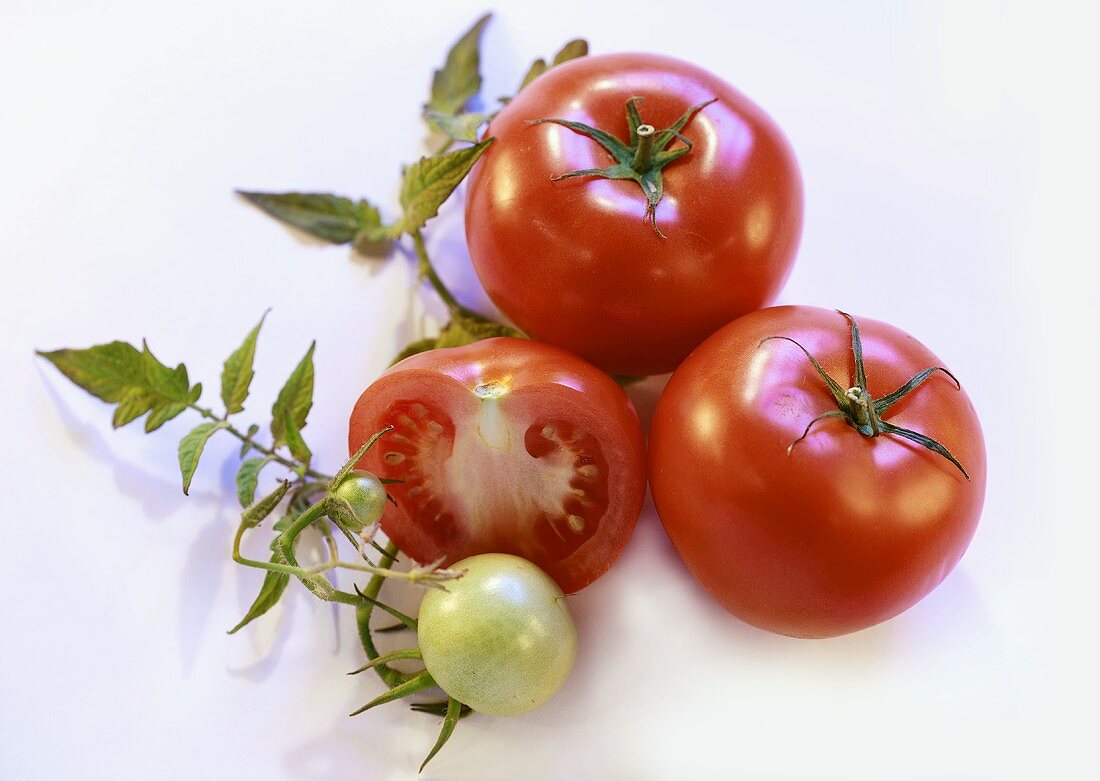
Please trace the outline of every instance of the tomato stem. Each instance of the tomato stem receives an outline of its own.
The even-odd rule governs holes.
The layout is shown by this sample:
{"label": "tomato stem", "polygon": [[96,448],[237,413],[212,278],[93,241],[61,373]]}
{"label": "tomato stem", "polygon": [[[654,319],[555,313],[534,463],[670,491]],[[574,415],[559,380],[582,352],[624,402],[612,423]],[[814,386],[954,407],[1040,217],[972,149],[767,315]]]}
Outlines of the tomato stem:
{"label": "tomato stem", "polygon": [[837,405],[837,409],[822,413],[810,420],[801,436],[789,444],[786,452],[790,455],[795,445],[807,437],[815,424],[823,419],[841,417],[863,436],[876,437],[882,434],[890,434],[901,437],[927,448],[948,460],[970,481],[970,476],[955,456],[939,442],[921,433],[893,425],[882,419],[883,413],[918,387],[934,373],[941,372],[947,375],[961,391],[961,386],[953,374],[943,367],[931,367],[919,372],[898,389],[880,399],[874,399],[867,389],[867,379],[858,324],[852,316],[837,310],[849,323],[855,367],[855,384],[846,389],[836,380],[829,375],[817,360],[802,344],[787,336],[768,336],[759,342],[758,347],[771,340],[782,340],[794,344],[804,353],[828,388]]}
{"label": "tomato stem", "polygon": [[657,130],[654,126],[647,124],[640,124],[635,131],[637,142],[631,164],[632,169],[640,174],[647,172],[652,164],[652,157],[654,146],[654,136]]}

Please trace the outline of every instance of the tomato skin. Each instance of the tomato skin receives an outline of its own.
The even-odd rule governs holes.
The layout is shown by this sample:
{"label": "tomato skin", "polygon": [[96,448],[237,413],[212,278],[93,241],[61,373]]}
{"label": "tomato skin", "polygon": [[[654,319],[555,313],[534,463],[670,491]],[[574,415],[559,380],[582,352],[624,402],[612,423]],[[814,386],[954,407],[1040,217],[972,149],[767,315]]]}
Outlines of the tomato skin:
{"label": "tomato skin", "polygon": [[[790,273],[802,229],[802,184],[790,145],[770,118],[732,86],[694,65],[649,53],[587,56],[556,67],[529,85],[492,120],[487,133],[496,139],[470,174],[466,211],[467,240],[476,272],[494,303],[525,332],[539,340],[562,346],[614,374],[651,374],[670,371],[703,339],[733,318],[770,303]],[[553,124],[528,125],[529,119],[558,118],[583,122],[627,139],[625,103],[637,95],[642,119],[660,129],[670,126],[690,105],[716,97],[718,102],[703,109],[683,130],[695,149],[664,169],[664,197],[656,210],[657,225],[668,238],[663,240],[644,219],[645,197],[636,182],[582,177],[553,182],[551,177],[575,170],[608,166],[611,156],[590,139]]]}
{"label": "tomato skin", "polygon": [[[888,422],[924,433],[947,447],[970,473],[970,482],[945,458],[896,436],[864,437],[839,418],[820,421],[806,439],[786,451],[813,417],[837,406],[805,355],[795,345],[776,339],[760,345],[763,338],[778,335],[795,338],[846,388],[853,378],[853,357],[847,322],[836,312],[799,305],[764,309],[734,321],[704,342],[674,373],[655,409],[650,439],[650,481],[658,514],[685,563],[704,588],[733,615],[766,630],[799,637],[827,637],[855,631],[891,618],[917,602],[942,581],[960,559],[974,533],[984,497],[987,464],[979,421],[967,395],[939,372],[883,415]],[[869,391],[878,398],[899,387],[920,370],[943,364],[914,338],[887,324],[857,317],[862,336]]]}
{"label": "tomato skin", "polygon": [[457,562],[454,567],[467,570],[461,578],[447,582],[447,590],[430,589],[425,592],[418,619],[418,641],[426,669],[445,692],[479,712],[497,716],[509,716],[527,712],[545,703],[565,682],[574,664],[578,636],[562,591],[548,575],[527,560],[515,556],[493,553],[474,556]]}
{"label": "tomato skin", "polygon": [[[578,591],[604,573],[624,549],[638,517],[645,494],[645,451],[641,426],[629,397],[608,375],[562,349],[524,339],[498,338],[413,355],[390,368],[361,395],[351,415],[348,450],[353,453],[374,433],[389,424],[398,426],[365,455],[358,467],[404,482],[386,486],[397,504],[385,508],[381,529],[408,555],[423,564],[441,558],[447,563],[480,553],[510,553],[530,560],[551,575],[566,592]],[[572,431],[574,452],[564,443],[540,438],[540,433],[552,429]],[[571,530],[565,520],[579,520],[581,528]],[[428,444],[417,450],[418,439]]]}

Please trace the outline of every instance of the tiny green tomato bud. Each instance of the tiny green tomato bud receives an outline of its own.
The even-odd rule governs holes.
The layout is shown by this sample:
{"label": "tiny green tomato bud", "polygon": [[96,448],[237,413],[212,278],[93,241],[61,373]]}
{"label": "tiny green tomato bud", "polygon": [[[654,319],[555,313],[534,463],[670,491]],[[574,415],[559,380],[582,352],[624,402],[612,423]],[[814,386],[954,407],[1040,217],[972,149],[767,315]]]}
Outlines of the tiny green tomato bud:
{"label": "tiny green tomato bud", "polygon": [[365,526],[369,526],[380,519],[385,508],[387,496],[384,486],[375,475],[363,470],[353,470],[343,479],[334,491],[335,496],[347,502],[356,518]]}

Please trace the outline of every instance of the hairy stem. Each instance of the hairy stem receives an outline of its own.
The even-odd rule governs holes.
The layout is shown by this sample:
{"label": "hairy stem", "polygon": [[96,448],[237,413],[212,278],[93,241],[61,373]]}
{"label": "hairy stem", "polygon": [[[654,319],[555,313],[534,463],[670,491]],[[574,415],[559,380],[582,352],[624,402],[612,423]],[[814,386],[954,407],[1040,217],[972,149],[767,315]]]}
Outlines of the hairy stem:
{"label": "hairy stem", "polygon": [[472,311],[461,305],[440,279],[427,253],[422,234],[420,230],[411,232],[418,261],[418,273],[424,278],[428,280],[432,287],[446,305],[452,316],[466,316],[473,315]]}

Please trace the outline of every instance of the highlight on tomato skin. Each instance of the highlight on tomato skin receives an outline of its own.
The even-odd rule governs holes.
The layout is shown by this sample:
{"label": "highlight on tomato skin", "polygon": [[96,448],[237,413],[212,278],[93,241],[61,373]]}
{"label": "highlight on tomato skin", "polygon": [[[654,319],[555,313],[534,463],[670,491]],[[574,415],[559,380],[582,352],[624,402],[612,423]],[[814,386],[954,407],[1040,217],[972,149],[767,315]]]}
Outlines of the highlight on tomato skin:
{"label": "highlight on tomato skin", "polygon": [[[985,493],[986,457],[979,419],[966,393],[966,372],[957,372],[961,388],[940,367],[880,415],[884,433],[866,437],[841,414],[822,415],[839,409],[835,398],[808,357],[813,356],[845,392],[857,383],[851,324],[841,313],[803,305],[762,309],[734,321],[705,341],[674,373],[655,409],[649,443],[650,484],[658,514],[686,566],[705,589],[734,616],[765,630],[800,637],[827,637],[855,631],[895,617],[931,592],[959,562],[976,529]],[[887,324],[857,316],[868,395],[881,401],[941,361],[916,339]],[[937,442],[959,463],[890,431],[889,426],[915,432]]]}
{"label": "highlight on tomato skin", "polygon": [[[531,83],[491,120],[486,134],[495,139],[471,171],[467,193],[466,232],[472,263],[491,300],[527,335],[569,350],[607,371],[628,376],[669,372],[710,334],[734,318],[772,302],[792,269],[802,229],[803,189],[795,155],[778,125],[756,104],[724,80],[688,62],[654,54],[624,53],[583,57],[557,66]],[[629,103],[658,136],[694,107],[701,106],[678,133],[693,146],[646,182],[664,190],[649,219],[646,193],[637,181],[590,175],[561,178],[564,174],[613,166],[615,159],[598,141],[566,126],[537,120],[560,119],[604,130],[625,144],[633,135],[627,117]],[[687,149],[685,144],[672,139],[667,152]]]}
{"label": "highlight on tomato skin", "polygon": [[408,555],[422,564],[442,558],[445,564],[480,553],[510,553],[528,559],[547,572],[567,594],[579,590],[603,574],[624,549],[641,509],[646,485],[644,440],[638,417],[626,393],[608,375],[562,349],[524,339],[494,338],[459,347],[431,350],[400,361],[366,389],[351,412],[348,449],[353,453],[375,432],[388,425],[395,426],[361,459],[359,466],[393,482],[386,487],[394,500],[383,513],[382,530]]}

